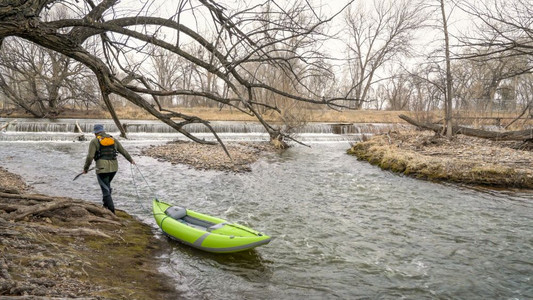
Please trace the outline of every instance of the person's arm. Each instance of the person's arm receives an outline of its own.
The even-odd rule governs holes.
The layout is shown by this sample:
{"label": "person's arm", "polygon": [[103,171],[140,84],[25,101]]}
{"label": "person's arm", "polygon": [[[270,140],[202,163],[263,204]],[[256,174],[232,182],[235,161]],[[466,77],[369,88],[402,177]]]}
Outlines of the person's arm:
{"label": "person's arm", "polygon": [[135,164],[134,160],[132,158],[128,152],[126,151],[118,140],[115,140],[116,144],[116,148],[118,152],[122,154],[131,164]]}
{"label": "person's arm", "polygon": [[96,153],[96,147],[95,142],[94,144],[92,140],[89,145],[89,148],[88,153],[86,157],[85,163],[83,169],[83,173],[87,173],[88,170],[93,160]]}

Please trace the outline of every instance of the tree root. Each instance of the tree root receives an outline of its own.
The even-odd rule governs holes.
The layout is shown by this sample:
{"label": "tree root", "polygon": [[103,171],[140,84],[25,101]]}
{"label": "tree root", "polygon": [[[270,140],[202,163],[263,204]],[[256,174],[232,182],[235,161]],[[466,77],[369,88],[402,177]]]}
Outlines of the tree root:
{"label": "tree root", "polygon": [[72,300],[95,300],[99,298],[87,297],[83,298],[77,297],[72,298],[58,297],[48,297],[40,296],[28,295],[25,295],[21,296],[2,296],[1,300]]}
{"label": "tree root", "polygon": [[108,210],[97,206],[95,204],[61,197],[55,198],[41,195],[25,194],[14,194],[0,193],[0,215],[4,212],[4,216],[7,220],[16,221],[20,221],[31,216],[35,216],[57,218],[67,222],[76,222],[80,224],[89,224],[92,222],[106,223],[116,225],[120,225],[120,219]]}
{"label": "tree root", "polygon": [[10,214],[10,219],[15,221],[19,221],[30,215],[36,215],[44,212],[67,207],[71,206],[73,204],[66,201],[56,201],[38,205],[28,207],[24,207]]}
{"label": "tree root", "polygon": [[107,224],[118,225],[118,226],[123,225],[120,222],[107,219],[102,217],[92,216],[87,216],[89,217],[84,217],[82,220],[74,222],[75,224],[82,225],[87,225],[91,223],[105,223]]}
{"label": "tree root", "polygon": [[28,194],[8,193],[0,192],[0,198],[19,199],[27,200],[46,201],[57,201],[58,198],[56,198],[35,194]]}
{"label": "tree root", "polygon": [[88,236],[95,236],[107,238],[112,238],[112,237],[100,231],[86,228],[63,228],[45,225],[29,223],[25,226],[44,232],[43,231],[50,233],[62,235],[73,236],[85,235]]}
{"label": "tree root", "polygon": [[92,205],[84,205],[84,208],[90,213],[96,215],[100,217],[104,217],[104,216],[112,219],[116,221],[120,220],[119,219],[119,218],[108,210],[109,209],[99,207]]}

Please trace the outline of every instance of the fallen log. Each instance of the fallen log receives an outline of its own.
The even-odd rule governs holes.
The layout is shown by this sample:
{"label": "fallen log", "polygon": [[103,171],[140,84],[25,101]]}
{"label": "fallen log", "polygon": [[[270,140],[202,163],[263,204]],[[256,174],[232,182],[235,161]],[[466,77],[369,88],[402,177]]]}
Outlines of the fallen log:
{"label": "fallen log", "polygon": [[[453,134],[464,134],[464,135],[494,140],[507,140],[526,141],[533,140],[533,129],[522,130],[518,131],[511,131],[501,132],[484,130],[476,129],[460,126],[453,126]],[[438,124],[426,123],[422,123],[415,120],[405,115],[399,115],[400,118],[417,127],[420,128],[437,132],[437,133],[442,132],[443,126]]]}
{"label": "fallen log", "polygon": [[7,130],[8,127],[10,127],[8,126],[17,122],[17,120],[14,120],[10,122],[7,122],[3,125],[0,127],[0,131],[4,130],[5,129]]}

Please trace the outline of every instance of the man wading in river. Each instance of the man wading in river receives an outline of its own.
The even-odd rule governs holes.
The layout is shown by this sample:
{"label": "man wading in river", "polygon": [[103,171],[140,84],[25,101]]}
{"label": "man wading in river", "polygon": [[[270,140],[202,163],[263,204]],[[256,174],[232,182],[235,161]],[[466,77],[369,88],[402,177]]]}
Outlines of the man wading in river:
{"label": "man wading in river", "polygon": [[111,195],[112,191],[111,182],[118,169],[117,153],[121,153],[131,164],[135,164],[134,161],[126,150],[122,146],[119,141],[115,139],[104,131],[104,125],[95,125],[93,131],[96,137],[91,140],[88,153],[82,173],[86,174],[94,158],[95,161],[97,178],[103,194],[103,206],[115,213],[114,205]]}

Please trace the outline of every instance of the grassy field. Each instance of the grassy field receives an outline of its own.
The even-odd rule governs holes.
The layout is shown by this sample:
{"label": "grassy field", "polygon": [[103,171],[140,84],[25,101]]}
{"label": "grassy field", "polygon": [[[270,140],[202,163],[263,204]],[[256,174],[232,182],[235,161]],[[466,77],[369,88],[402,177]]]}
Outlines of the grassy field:
{"label": "grassy field", "polygon": [[[309,110],[298,114],[303,114],[305,119],[310,122],[354,123],[392,123],[403,122],[397,115],[404,114],[413,115],[408,112],[402,111],[351,110],[340,111],[328,110]],[[257,121],[255,117],[244,113],[234,109],[222,109],[202,107],[194,108],[174,108],[174,111],[192,116],[197,116],[203,119],[211,121]],[[58,118],[111,118],[111,116],[107,111],[99,110],[90,110],[86,111],[76,110],[66,110],[56,117]],[[137,108],[129,107],[117,107],[116,112],[120,119],[156,119],[147,112]],[[5,111],[0,111],[0,117],[9,117],[14,118],[31,117],[21,111]],[[271,121],[275,122],[281,120],[277,114],[267,114],[263,116],[267,121]]]}

